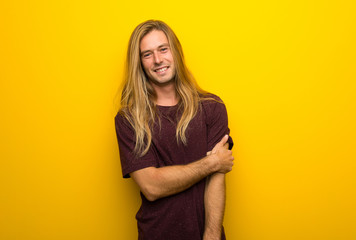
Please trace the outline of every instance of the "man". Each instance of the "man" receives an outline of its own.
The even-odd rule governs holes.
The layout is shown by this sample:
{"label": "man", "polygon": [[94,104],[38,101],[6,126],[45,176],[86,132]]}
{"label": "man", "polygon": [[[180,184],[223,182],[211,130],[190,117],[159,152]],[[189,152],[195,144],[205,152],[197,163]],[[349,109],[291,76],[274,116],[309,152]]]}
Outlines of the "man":
{"label": "man", "polygon": [[131,177],[137,183],[141,191],[142,204],[136,216],[138,224],[139,239],[178,240],[200,240],[225,239],[225,235],[222,225],[225,206],[225,174],[232,170],[233,158],[231,150],[233,143],[229,135],[226,108],[219,98],[200,89],[185,65],[182,48],[178,39],[169,26],[160,21],[150,20],[137,26],[131,36],[128,47],[125,78],[121,99],[121,108],[115,118],[115,122],[123,174],[124,178]]}

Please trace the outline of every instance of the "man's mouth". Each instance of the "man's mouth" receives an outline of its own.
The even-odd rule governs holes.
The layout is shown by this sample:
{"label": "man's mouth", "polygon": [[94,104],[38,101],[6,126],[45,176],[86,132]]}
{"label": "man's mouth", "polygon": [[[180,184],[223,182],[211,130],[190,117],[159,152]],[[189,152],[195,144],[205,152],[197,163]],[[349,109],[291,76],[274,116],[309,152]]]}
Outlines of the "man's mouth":
{"label": "man's mouth", "polygon": [[159,68],[154,70],[154,72],[161,73],[165,72],[169,67],[167,66],[165,67]]}

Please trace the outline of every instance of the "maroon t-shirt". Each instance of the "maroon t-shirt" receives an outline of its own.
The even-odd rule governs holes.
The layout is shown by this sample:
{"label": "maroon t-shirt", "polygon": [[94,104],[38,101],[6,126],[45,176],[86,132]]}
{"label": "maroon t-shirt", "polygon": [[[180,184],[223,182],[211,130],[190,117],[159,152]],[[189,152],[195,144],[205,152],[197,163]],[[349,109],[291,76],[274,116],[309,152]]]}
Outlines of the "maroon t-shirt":
{"label": "maroon t-shirt", "polygon": [[[207,152],[212,150],[215,145],[222,139],[225,134],[229,134],[228,122],[226,109],[224,104],[213,100],[202,100],[200,109],[194,118],[190,122],[186,131],[187,146],[180,142],[177,144],[176,135],[177,118],[178,120],[181,113],[178,109],[178,106],[157,106],[158,115],[161,121],[161,125],[157,122],[153,127],[152,134],[153,135],[150,150],[142,157],[138,158],[132,153],[135,146],[135,134],[133,128],[125,118],[119,114],[115,117],[115,122],[121,162],[123,178],[128,178],[131,172],[148,167],[159,167],[175,165],[187,164],[205,157]],[[147,200],[141,192],[142,204],[136,215],[138,225],[139,239],[146,240],[201,240],[204,232],[205,211],[204,205],[205,178],[188,189],[184,191],[174,195],[162,198],[152,202]],[[229,147],[231,150],[233,143],[231,137],[229,137]],[[223,230],[221,239],[225,239],[225,234]],[[216,95],[210,95],[214,98],[221,101]]]}

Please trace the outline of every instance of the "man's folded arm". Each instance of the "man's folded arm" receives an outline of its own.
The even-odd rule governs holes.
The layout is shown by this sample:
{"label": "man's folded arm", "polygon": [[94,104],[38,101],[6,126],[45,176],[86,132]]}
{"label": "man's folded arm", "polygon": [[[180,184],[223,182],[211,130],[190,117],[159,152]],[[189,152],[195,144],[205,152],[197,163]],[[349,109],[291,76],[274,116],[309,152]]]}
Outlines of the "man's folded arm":
{"label": "man's folded arm", "polygon": [[[225,209],[226,193],[225,174],[217,172],[208,177],[206,184],[205,192],[204,196],[205,214],[205,228],[204,233],[203,240],[221,239],[222,227]],[[228,143],[224,146],[227,150],[229,147]],[[214,152],[214,148],[209,154],[208,155]]]}
{"label": "man's folded arm", "polygon": [[180,165],[168,166],[159,168],[151,167],[144,168],[130,173],[130,175],[138,185],[141,191],[149,201],[154,201],[160,198],[175,194],[185,190],[201,180],[215,172],[226,173],[232,170],[233,160],[232,152],[224,147],[224,145],[228,139],[227,135],[222,138],[222,139],[215,147],[217,151],[197,161],[184,165]]}

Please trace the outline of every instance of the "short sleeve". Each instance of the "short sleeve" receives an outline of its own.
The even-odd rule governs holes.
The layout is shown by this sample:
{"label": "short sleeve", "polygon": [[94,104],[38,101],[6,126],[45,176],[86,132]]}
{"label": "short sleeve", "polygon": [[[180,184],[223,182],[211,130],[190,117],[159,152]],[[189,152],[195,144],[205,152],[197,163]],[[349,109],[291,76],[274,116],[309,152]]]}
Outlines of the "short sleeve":
{"label": "short sleeve", "polygon": [[[207,119],[208,135],[208,150],[211,151],[218,142],[220,142],[223,137],[230,134],[230,130],[228,127],[228,119],[226,107],[220,98],[214,95],[213,94],[213,98],[217,101],[212,100],[208,100],[205,104],[205,110]],[[229,145],[229,149],[231,150],[233,146],[233,141],[230,135],[228,141]]]}
{"label": "short sleeve", "polygon": [[133,152],[136,143],[135,138],[135,133],[132,127],[125,117],[118,113],[115,118],[115,123],[117,139],[119,147],[119,151],[122,170],[122,174],[124,178],[129,178],[131,172],[148,167],[157,167],[157,161],[156,155],[153,150],[151,145],[149,150],[145,155],[141,157],[137,157]]}

